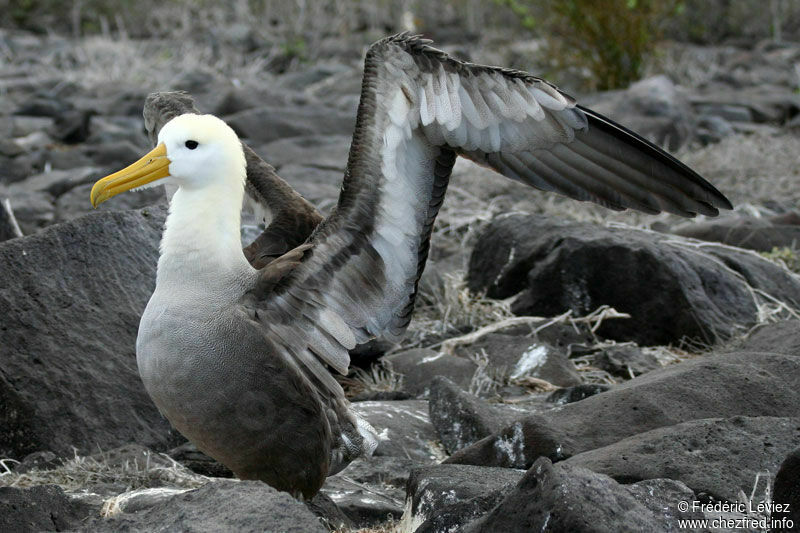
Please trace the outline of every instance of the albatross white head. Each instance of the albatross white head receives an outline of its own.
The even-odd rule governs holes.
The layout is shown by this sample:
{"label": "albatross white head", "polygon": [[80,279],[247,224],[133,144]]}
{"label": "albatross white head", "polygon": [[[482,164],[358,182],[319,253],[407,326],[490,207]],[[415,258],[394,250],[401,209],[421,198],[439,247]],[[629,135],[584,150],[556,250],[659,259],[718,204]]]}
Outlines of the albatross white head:
{"label": "albatross white head", "polygon": [[172,199],[161,246],[158,275],[159,285],[164,277],[175,277],[181,280],[193,279],[200,283],[208,282],[208,278],[222,279],[245,272],[250,268],[242,252],[240,236],[240,219],[246,172],[245,158],[240,141],[235,133],[225,122],[211,115],[184,114],[176,117],[163,126],[158,136],[158,144],[153,150],[131,165],[96,182],[91,191],[91,202],[94,207],[123,191],[166,183],[179,187]]}
{"label": "albatross white head", "polygon": [[172,119],[159,132],[157,145],[153,150],[131,165],[98,181],[93,187],[90,194],[93,207],[124,191],[151,186],[157,179],[161,183],[172,183],[180,188],[196,190],[207,187],[221,187],[233,190],[243,188],[245,176],[245,160],[240,141],[234,131],[223,120],[211,115],[184,114]]}

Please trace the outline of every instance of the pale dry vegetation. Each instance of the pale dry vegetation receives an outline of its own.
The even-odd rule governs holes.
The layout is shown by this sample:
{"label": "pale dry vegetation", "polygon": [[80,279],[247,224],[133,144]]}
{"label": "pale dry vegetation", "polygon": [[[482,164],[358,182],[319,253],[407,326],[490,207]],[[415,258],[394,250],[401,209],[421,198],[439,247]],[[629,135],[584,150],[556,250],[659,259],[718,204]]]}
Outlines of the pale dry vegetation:
{"label": "pale dry vegetation", "polygon": [[15,472],[11,467],[17,462],[7,459],[0,460],[0,486],[9,486],[22,488],[48,484],[60,485],[66,492],[79,493],[98,485],[109,484],[126,486],[128,490],[151,487],[196,488],[208,482],[209,478],[193,473],[167,456],[159,453],[157,461],[143,463],[133,460],[121,462],[110,461],[102,456],[81,456],[76,454],[56,467],[45,469],[35,469],[22,473]]}

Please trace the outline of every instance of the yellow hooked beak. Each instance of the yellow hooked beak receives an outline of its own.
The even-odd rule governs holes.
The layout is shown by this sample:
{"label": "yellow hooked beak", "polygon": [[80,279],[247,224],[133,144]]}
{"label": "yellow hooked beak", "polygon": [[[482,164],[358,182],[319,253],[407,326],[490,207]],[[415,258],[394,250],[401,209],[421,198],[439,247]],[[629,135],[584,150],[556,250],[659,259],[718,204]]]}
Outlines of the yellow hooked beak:
{"label": "yellow hooked beak", "polygon": [[151,151],[136,162],[121,170],[97,181],[92,188],[90,197],[93,207],[97,207],[101,203],[120,193],[149,183],[162,178],[169,176],[169,166],[171,162],[168,158],[165,145],[161,143]]}

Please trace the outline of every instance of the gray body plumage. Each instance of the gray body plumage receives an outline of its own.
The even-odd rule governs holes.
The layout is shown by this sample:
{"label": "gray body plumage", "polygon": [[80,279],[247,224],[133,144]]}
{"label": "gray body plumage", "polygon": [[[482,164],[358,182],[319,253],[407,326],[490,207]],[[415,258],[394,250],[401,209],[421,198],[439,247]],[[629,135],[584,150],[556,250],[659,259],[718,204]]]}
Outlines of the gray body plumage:
{"label": "gray body plumage", "polygon": [[[367,55],[357,121],[339,201],[331,215],[325,220],[247,148],[248,193],[278,215],[246,255],[257,271],[246,265],[217,279],[202,279],[215,265],[204,266],[202,257],[193,273],[163,271],[159,264],[159,284],[142,319],[137,350],[141,373],[149,393],[171,422],[202,449],[234,470],[240,477],[262,479],[278,488],[309,497],[319,489],[325,476],[376,445],[374,433],[353,415],[330,369],[346,374],[351,348],[376,336],[400,336],[410,321],[419,279],[426,262],[431,231],[442,203],[456,156],[462,155],[528,185],[618,209],[632,208],[650,212],[667,211],[687,216],[697,213],[712,215],[731,205],[715,188],[668,154],[607,119],[581,107],[551,84],[524,72],[458,62],[418,37],[402,34],[374,43]],[[145,110],[148,129],[157,132],[168,114],[195,111],[190,99],[155,95]],[[306,246],[272,261],[305,240]],[[200,282],[185,282],[194,273],[202,277]]]}

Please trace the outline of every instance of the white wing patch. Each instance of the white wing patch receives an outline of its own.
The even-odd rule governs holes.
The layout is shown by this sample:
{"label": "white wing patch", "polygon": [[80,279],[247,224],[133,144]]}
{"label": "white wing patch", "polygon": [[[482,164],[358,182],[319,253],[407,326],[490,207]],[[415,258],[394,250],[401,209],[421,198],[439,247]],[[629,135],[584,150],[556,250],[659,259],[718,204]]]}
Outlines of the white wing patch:
{"label": "white wing patch", "polygon": [[[390,100],[391,106],[387,114],[389,118],[383,134],[381,169],[384,177],[378,215],[372,245],[382,258],[390,291],[399,294],[406,293],[415,280],[420,236],[432,185],[432,164],[438,149],[430,145],[416,129],[417,125],[411,122],[415,117],[412,108],[415,102],[410,102],[402,88],[396,88]],[[450,105],[446,90],[435,95],[433,76],[429,76],[427,81],[431,94],[422,89],[418,92],[420,122],[430,124],[452,116],[441,114]],[[437,86],[445,78],[440,77]]]}
{"label": "white wing patch", "polygon": [[[540,87],[544,82],[527,83],[518,78],[510,78],[499,72],[489,71],[463,78],[453,72],[447,72],[441,62],[435,71],[418,73],[416,86],[406,87],[407,93],[416,95],[417,102],[410,103],[401,91],[396,92],[388,112],[393,125],[402,126],[404,113],[405,123],[412,129],[417,126],[413,119],[418,109],[419,122],[428,141],[433,145],[447,145],[467,151],[480,151],[485,153],[533,151],[542,148],[550,148],[555,142],[570,142],[574,137],[574,132],[587,128],[587,118],[579,111],[574,109],[566,97],[549,87],[545,90]],[[394,134],[386,131],[385,146],[401,146],[392,142]]]}

